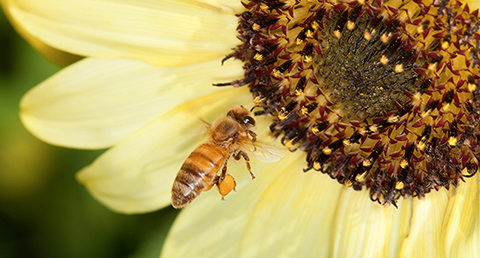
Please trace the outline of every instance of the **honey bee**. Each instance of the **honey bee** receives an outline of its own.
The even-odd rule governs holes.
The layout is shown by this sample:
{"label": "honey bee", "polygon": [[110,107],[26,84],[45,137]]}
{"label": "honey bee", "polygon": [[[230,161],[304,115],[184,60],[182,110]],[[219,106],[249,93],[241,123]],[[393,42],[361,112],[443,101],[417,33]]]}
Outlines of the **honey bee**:
{"label": "honey bee", "polygon": [[285,155],[274,147],[266,145],[256,142],[257,136],[254,130],[256,125],[256,121],[252,113],[242,106],[235,106],[228,110],[225,116],[219,119],[209,126],[208,134],[209,136],[206,142],[200,145],[187,157],[176,176],[172,188],[172,206],[177,209],[181,208],[193,201],[201,192],[209,190],[216,185],[223,200],[226,195],[235,189],[236,184],[234,179],[231,175],[227,173],[227,162],[231,156],[236,160],[243,159],[253,180],[255,177],[251,170],[250,161],[247,151],[253,153],[258,160],[265,162],[274,162],[279,160]]}

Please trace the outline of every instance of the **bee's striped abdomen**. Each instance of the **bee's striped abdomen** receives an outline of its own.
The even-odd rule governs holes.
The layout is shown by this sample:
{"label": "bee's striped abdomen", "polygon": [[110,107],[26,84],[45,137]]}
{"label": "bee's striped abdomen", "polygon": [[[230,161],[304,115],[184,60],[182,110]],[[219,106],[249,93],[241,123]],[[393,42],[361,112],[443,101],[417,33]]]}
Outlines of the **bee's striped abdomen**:
{"label": "bee's striped abdomen", "polygon": [[172,203],[174,208],[181,208],[192,201],[211,184],[217,173],[222,167],[223,167],[229,153],[221,147],[212,143],[204,143],[197,147],[186,159],[176,176],[172,189]]}

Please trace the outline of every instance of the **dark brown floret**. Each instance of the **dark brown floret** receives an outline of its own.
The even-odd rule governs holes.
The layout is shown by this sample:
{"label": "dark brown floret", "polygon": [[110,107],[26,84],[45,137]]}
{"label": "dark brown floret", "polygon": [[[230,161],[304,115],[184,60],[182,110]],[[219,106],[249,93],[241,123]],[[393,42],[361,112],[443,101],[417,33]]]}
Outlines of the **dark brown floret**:
{"label": "dark brown floret", "polygon": [[233,57],[244,61],[245,76],[242,80],[218,85],[249,86],[257,106],[264,108],[256,113],[276,117],[269,129],[292,151],[299,149],[307,152],[305,171],[314,170],[321,171],[341,183],[357,190],[369,188],[371,200],[384,204],[394,204],[399,197],[423,197],[433,189],[455,186],[478,170],[480,105],[479,78],[479,35],[480,24],[477,11],[470,12],[468,5],[462,6],[460,2],[445,0],[431,2],[421,1],[361,1],[343,2],[318,0],[308,1],[278,1],[256,0],[244,3],[246,11],[239,15],[238,37],[242,42],[228,58]]}

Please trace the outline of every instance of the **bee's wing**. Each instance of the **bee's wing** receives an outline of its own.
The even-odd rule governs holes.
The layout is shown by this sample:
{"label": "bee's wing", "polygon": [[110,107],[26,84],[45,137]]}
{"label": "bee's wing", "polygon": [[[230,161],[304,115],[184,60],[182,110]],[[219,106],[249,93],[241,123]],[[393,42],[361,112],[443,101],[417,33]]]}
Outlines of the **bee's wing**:
{"label": "bee's wing", "polygon": [[276,162],[282,159],[285,155],[286,154],[279,149],[277,147],[266,144],[259,142],[254,142],[256,143],[249,142],[245,147],[245,149],[259,160],[265,163],[271,163]]}
{"label": "bee's wing", "polygon": [[199,119],[194,119],[187,125],[180,129],[184,134],[188,135],[192,135],[201,136],[203,137],[207,135],[212,125],[205,120],[201,118],[197,117]]}
{"label": "bee's wing", "polygon": [[203,135],[207,134],[210,130],[212,126],[212,124],[211,124],[205,120],[201,118],[198,119],[200,119],[202,123],[200,133]]}

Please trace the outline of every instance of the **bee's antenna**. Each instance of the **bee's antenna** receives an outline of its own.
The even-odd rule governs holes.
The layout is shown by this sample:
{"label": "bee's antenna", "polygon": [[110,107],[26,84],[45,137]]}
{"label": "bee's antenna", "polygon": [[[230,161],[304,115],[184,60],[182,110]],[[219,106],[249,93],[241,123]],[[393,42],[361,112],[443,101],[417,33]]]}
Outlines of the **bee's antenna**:
{"label": "bee's antenna", "polygon": [[252,111],[256,108],[264,108],[258,104],[256,104],[250,109],[250,113],[251,112],[256,116],[262,115],[266,113],[265,112],[264,110],[260,110],[255,112]]}

